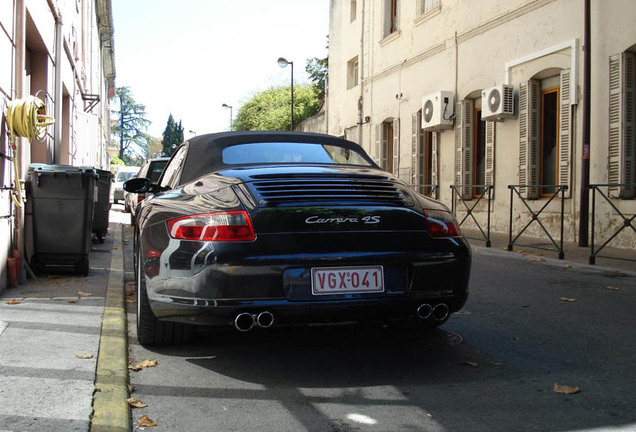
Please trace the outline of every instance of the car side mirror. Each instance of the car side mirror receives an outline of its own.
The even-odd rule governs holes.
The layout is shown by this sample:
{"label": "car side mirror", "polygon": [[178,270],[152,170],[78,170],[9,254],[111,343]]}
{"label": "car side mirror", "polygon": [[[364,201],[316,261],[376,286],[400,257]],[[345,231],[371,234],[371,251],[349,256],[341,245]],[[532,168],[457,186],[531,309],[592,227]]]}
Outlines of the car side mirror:
{"label": "car side mirror", "polygon": [[134,178],[124,182],[123,187],[124,190],[131,193],[145,193],[151,191],[152,187],[152,183],[149,179],[145,178]]}

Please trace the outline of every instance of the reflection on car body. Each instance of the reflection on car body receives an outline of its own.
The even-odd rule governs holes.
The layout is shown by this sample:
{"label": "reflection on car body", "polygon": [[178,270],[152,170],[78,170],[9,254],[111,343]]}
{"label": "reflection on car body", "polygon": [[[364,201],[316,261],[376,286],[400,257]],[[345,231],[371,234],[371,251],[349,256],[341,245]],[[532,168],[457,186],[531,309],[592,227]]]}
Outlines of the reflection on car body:
{"label": "reflection on car body", "polygon": [[381,170],[357,144],[327,135],[284,132],[232,132],[196,136],[178,148],[157,183],[143,178],[132,179],[123,186],[130,193],[155,193],[139,205],[134,247],[138,291],[137,336],[142,344],[165,344],[186,341],[193,336],[194,325],[233,326],[242,331],[282,324],[368,320],[387,322],[410,320],[428,329],[444,323],[451,314],[461,309],[467,298],[471,258],[470,247],[460,232],[455,218],[443,204],[416,193],[396,177]]}

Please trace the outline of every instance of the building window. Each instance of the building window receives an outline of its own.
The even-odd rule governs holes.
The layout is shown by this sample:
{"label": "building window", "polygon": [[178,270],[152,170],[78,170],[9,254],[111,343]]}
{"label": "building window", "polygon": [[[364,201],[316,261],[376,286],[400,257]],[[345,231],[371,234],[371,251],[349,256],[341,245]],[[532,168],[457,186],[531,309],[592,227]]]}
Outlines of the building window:
{"label": "building window", "polygon": [[[556,185],[558,182],[558,130],[559,108],[558,104],[559,96],[559,87],[542,90],[541,95],[541,121],[540,144],[540,161],[541,169],[539,182],[543,185]],[[550,196],[557,190],[553,187],[545,187],[541,189],[541,196]]]}
{"label": "building window", "polygon": [[393,173],[397,175],[399,172],[399,119],[388,119],[380,124],[377,124],[375,130],[376,144],[377,152],[379,156],[379,166],[386,171]]}
{"label": "building window", "polygon": [[481,120],[481,99],[466,99],[457,103],[456,107],[455,134],[455,185],[460,186],[457,191],[463,199],[473,199],[485,193],[485,185],[494,185],[494,158],[495,122]]}
{"label": "building window", "polygon": [[347,62],[347,89],[350,89],[358,85],[359,75],[359,62],[357,56]]}
{"label": "building window", "polygon": [[570,70],[564,70],[558,75],[541,81],[533,79],[520,85],[519,108],[520,142],[519,181],[520,185],[546,185],[546,187],[520,188],[521,195],[530,198],[537,198],[541,196],[550,196],[557,191],[556,186],[561,185],[570,187],[564,192],[566,197],[571,197],[571,115],[570,92]]}
{"label": "building window", "polygon": [[398,29],[399,0],[385,0],[385,13],[384,32],[384,36],[387,36],[397,31]]}
{"label": "building window", "polygon": [[350,22],[352,22],[356,20],[357,12],[357,1],[355,0],[351,0],[350,5]]}
{"label": "building window", "polygon": [[422,111],[420,110],[412,116],[412,144],[411,179],[411,183],[415,190],[422,194],[436,198],[438,195],[438,174],[437,158],[438,150],[437,146],[438,138],[437,132],[424,131],[422,128]]}
{"label": "building window", "polygon": [[440,3],[440,0],[418,0],[418,15],[422,15],[427,13],[439,7]]}
{"label": "building window", "polygon": [[609,191],[612,198],[632,199],[636,198],[636,187],[633,186],[636,181],[636,135],[635,131],[636,121],[636,54],[631,52],[624,52],[610,57],[609,90],[609,156],[608,165],[609,169],[608,178],[609,184],[622,184],[626,186],[611,187]]}

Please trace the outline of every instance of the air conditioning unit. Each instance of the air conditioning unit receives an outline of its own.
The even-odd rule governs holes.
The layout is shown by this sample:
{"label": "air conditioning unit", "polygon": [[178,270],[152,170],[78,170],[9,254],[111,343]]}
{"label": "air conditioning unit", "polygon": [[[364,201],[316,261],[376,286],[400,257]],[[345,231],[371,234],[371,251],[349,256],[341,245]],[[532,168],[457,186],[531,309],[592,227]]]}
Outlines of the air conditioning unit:
{"label": "air conditioning unit", "polygon": [[506,118],[512,118],[515,116],[514,97],[514,87],[511,85],[501,85],[482,90],[482,114],[481,119],[491,121],[501,121]]}
{"label": "air conditioning unit", "polygon": [[422,101],[422,129],[429,131],[435,131],[453,128],[455,102],[453,92],[439,91],[424,97]]}

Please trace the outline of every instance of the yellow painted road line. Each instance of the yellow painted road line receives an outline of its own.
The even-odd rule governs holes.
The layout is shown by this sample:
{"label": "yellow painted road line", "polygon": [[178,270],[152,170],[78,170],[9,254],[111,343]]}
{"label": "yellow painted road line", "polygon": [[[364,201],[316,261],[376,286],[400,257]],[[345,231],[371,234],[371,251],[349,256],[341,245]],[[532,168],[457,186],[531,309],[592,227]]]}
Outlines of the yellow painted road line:
{"label": "yellow painted road line", "polygon": [[116,224],[113,234],[115,239],[111,255],[111,263],[101,332],[93,406],[93,415],[90,428],[90,432],[127,432],[131,431],[130,420],[130,409],[127,402],[128,394],[127,343],[126,311],[124,297],[123,251],[122,240],[122,229],[120,224]]}

